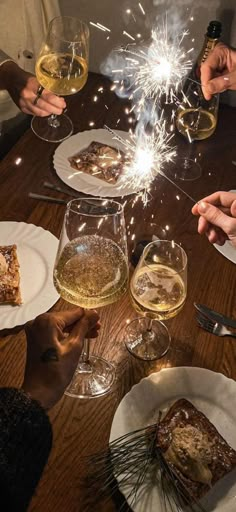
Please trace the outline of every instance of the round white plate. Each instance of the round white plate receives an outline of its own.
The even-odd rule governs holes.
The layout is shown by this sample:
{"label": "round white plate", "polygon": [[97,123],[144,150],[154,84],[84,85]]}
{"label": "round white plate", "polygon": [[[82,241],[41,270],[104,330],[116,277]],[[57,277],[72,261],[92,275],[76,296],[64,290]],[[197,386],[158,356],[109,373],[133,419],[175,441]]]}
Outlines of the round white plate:
{"label": "round white plate", "polygon": [[21,222],[0,222],[0,245],[6,245],[17,244],[17,253],[20,266],[20,285],[23,304],[19,306],[4,305],[0,304],[0,329],[11,328],[18,325],[22,325],[28,321],[33,319],[38,315],[46,311],[58,300],[59,296],[54,287],[53,282],[53,268],[58,246],[58,240],[52,233],[34,225]]}
{"label": "round white plate", "polygon": [[[79,151],[89,146],[92,141],[96,141],[102,143],[107,144],[124,151],[124,147],[121,143],[114,139],[113,135],[105,129],[94,129],[82,132],[81,132],[74,135],[62,142],[58,147],[55,152],[53,160],[56,172],[62,181],[75,190],[90,195],[100,197],[116,197],[123,196],[135,193],[141,190],[130,186],[124,185],[119,177],[117,184],[109,184],[102,180],[82,172],[77,171],[71,167],[68,158],[72,156]],[[125,131],[115,130],[116,133],[124,139],[129,139],[129,134]]]}
{"label": "round white plate", "polygon": [[[232,447],[236,450],[236,437],[235,433],[236,423],[236,382],[220,374],[206,369],[190,367],[166,368],[157,373],[152,374],[133,387],[129,393],[122,400],[114,416],[110,437],[110,442],[128,433],[153,423],[157,420],[159,410],[163,411],[179,398],[186,398],[202,411],[215,426],[219,432]],[[228,512],[236,512],[236,470],[217,483],[214,487],[202,501],[207,511]],[[133,512],[170,512],[168,507],[164,508],[156,485],[149,484],[142,487],[140,497],[132,507]],[[119,487],[131,506],[131,500],[127,498],[131,488],[120,483]]]}
{"label": "round white plate", "polygon": [[[232,246],[231,242],[228,241],[227,240],[223,246],[220,246],[216,244],[214,244],[214,246],[217,250],[219,252],[228,259],[234,263],[236,263],[236,248],[233,246]],[[236,190],[231,190],[229,191],[236,194]]]}

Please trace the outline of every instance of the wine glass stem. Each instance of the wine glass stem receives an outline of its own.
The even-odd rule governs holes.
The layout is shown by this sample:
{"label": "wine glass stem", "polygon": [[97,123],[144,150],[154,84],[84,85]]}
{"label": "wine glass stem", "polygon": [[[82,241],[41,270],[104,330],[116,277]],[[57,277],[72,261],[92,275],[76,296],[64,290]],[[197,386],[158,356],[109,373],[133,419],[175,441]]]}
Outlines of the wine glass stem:
{"label": "wine glass stem", "polygon": [[87,364],[89,364],[89,353],[90,341],[87,337],[84,341],[83,348],[80,361]]}
{"label": "wine glass stem", "polygon": [[147,332],[151,332],[152,331],[152,327],[153,319],[151,318],[149,318],[148,327],[147,328]]}
{"label": "wine glass stem", "polygon": [[50,127],[57,128],[60,126],[60,122],[57,115],[55,114],[51,114],[48,118],[48,124]]}

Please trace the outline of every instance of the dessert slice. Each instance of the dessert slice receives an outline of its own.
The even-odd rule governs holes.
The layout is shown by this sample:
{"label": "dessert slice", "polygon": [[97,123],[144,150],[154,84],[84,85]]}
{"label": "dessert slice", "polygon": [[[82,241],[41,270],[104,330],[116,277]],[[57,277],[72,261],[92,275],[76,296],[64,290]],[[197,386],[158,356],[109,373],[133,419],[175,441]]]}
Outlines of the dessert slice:
{"label": "dessert slice", "polygon": [[90,175],[112,184],[116,183],[123,170],[125,163],[125,156],[123,152],[108,145],[93,141],[89,146],[76,154],[68,158],[71,166],[78,171],[84,172]]}
{"label": "dessert slice", "polygon": [[164,457],[194,501],[198,500],[208,492],[211,487],[233,469],[236,465],[236,451],[231,448],[207,417],[186,399],[180,399],[171,406],[166,415],[159,425],[157,437],[157,444],[163,453]]}
{"label": "dessert slice", "polygon": [[20,288],[20,281],[19,264],[17,254],[17,245],[6,245],[4,246],[0,246],[0,304],[8,304],[18,305],[22,303]]}

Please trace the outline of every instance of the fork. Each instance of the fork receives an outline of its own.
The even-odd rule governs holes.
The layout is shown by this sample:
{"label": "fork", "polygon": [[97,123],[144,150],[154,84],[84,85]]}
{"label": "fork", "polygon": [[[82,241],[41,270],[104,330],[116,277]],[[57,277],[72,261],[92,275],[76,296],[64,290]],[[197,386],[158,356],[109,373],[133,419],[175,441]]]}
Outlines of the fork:
{"label": "fork", "polygon": [[224,326],[225,325],[219,323],[213,322],[211,320],[204,316],[198,313],[197,316],[197,321],[200,326],[201,327],[207,331],[218,336],[230,336],[236,338],[236,331],[235,333],[230,330]]}

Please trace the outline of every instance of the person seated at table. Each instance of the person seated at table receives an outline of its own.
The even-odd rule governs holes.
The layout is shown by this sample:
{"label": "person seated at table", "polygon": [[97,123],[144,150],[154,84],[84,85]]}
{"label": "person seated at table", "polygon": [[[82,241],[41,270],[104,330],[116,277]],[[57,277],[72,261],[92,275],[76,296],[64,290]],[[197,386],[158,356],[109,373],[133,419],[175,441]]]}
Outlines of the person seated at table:
{"label": "person seated at table", "polygon": [[200,200],[192,209],[192,213],[197,216],[199,216],[198,225],[198,233],[206,235],[211,244],[217,243],[219,245],[223,245],[226,240],[230,240],[233,246],[236,248],[236,193],[230,192],[218,191]]}
{"label": "person seated at table", "polygon": [[236,90],[236,49],[231,48],[223,43],[218,43],[210,53],[207,59],[201,66],[201,81],[203,94],[207,100],[210,100],[213,94],[219,93],[228,90]]}
{"label": "person seated at table", "polygon": [[25,512],[36,487],[48,458],[52,444],[52,428],[46,412],[52,408],[60,399],[71,380],[77,365],[85,336],[97,337],[99,328],[98,315],[96,311],[85,311],[79,307],[72,310],[45,314],[39,316],[32,322],[26,325],[27,351],[24,380],[21,389],[11,388],[0,388],[0,496],[1,510],[8,512]]}
{"label": "person seated at table", "polygon": [[47,116],[51,114],[55,114],[60,115],[66,106],[64,98],[58,96],[44,89],[40,96],[37,95],[39,84],[35,76],[19,67],[16,63],[0,50],[0,90],[7,90],[15,104],[20,108],[20,110],[26,114],[35,115],[41,117]]}

